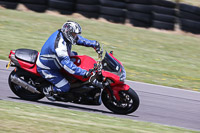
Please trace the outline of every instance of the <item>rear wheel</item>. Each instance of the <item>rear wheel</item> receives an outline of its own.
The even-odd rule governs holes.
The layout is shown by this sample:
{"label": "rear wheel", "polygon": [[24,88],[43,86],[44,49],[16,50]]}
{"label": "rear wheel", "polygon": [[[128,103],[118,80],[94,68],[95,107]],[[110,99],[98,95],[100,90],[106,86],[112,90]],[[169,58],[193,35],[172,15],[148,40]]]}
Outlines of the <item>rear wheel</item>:
{"label": "rear wheel", "polygon": [[20,86],[16,84],[11,81],[11,75],[12,75],[16,74],[19,78],[34,86],[35,84],[34,79],[35,81],[37,77],[31,76],[32,75],[22,70],[18,69],[17,71],[13,70],[9,76],[8,82],[10,87],[14,94],[15,94],[19,97],[25,100],[36,101],[43,98],[44,96],[44,94],[43,93],[39,94],[37,93],[33,93],[27,90],[21,86]]}
{"label": "rear wheel", "polygon": [[125,91],[126,90],[119,91],[120,100],[119,100],[117,104],[115,101],[113,101],[109,93],[104,89],[102,93],[102,100],[105,106],[110,110],[115,113],[120,114],[129,114],[135,111],[136,111],[139,106],[139,98],[135,91],[130,88],[129,90]]}

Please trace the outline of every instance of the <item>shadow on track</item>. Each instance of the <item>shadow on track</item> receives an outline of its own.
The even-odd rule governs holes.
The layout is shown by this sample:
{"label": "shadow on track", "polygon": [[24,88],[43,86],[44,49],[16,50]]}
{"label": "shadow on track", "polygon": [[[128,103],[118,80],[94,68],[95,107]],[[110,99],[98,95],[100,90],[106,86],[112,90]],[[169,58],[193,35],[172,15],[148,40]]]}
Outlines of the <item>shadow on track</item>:
{"label": "shadow on track", "polygon": [[[77,106],[75,105],[68,105],[64,103],[53,102],[43,101],[29,101],[27,102],[36,103],[42,104],[46,105],[55,106],[57,107],[71,109],[78,110],[90,112],[95,112],[100,113],[113,115],[118,116],[124,116],[120,114],[115,114],[112,112],[102,110],[96,109],[92,109],[92,105],[91,108]],[[9,98],[23,101],[27,101],[17,97],[7,97]],[[137,117],[139,116],[131,115],[123,115],[126,116]]]}

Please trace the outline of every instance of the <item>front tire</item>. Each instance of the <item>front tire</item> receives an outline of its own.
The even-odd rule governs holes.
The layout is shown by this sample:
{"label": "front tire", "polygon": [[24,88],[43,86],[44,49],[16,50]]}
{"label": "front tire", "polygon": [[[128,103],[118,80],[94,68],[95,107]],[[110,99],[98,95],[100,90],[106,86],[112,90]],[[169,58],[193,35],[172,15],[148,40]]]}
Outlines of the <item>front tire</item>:
{"label": "front tire", "polygon": [[106,89],[103,90],[102,95],[102,100],[105,106],[106,107],[113,112],[117,114],[129,114],[137,110],[139,106],[139,98],[135,91],[130,88],[128,89],[130,90],[124,91],[126,90],[119,91],[120,101],[119,100],[117,104],[116,102],[112,100],[111,96],[108,93]]}
{"label": "front tire", "polygon": [[42,92],[41,94],[33,93],[20,86],[16,84],[11,81],[11,75],[12,75],[16,74],[18,77],[31,84],[33,84],[33,83],[35,79],[35,77],[33,76],[31,76],[31,74],[19,69],[15,70],[17,71],[13,70],[10,74],[8,80],[8,81],[10,88],[14,94],[21,98],[22,99],[32,101],[36,101],[43,98],[44,96],[44,95]]}

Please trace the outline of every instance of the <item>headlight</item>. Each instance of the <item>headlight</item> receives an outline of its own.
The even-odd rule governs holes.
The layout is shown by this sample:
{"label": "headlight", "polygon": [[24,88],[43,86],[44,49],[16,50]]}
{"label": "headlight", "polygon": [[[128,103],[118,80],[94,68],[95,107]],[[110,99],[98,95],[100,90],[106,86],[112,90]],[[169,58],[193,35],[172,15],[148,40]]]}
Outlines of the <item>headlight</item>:
{"label": "headlight", "polygon": [[122,72],[120,77],[120,81],[124,81],[126,78],[126,72],[124,68],[125,67],[122,67],[122,71],[120,72]]}

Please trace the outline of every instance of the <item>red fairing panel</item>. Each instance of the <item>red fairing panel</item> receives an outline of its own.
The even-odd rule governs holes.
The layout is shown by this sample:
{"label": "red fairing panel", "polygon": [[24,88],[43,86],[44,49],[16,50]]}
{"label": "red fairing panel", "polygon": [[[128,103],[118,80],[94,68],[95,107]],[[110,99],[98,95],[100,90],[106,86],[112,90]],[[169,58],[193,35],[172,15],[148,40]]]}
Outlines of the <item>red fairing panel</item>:
{"label": "red fairing panel", "polygon": [[74,63],[75,64],[79,67],[83,69],[88,70],[93,68],[95,63],[97,63],[94,59],[88,56],[84,55],[80,56],[72,56],[71,59]]}
{"label": "red fairing panel", "polygon": [[9,55],[9,59],[10,59],[12,54],[15,55],[15,51],[13,50],[11,50]]}
{"label": "red fairing panel", "polygon": [[27,71],[32,73],[38,76],[39,76],[41,75],[37,72],[37,68],[36,64],[33,64],[19,60],[17,58],[19,65],[20,63],[21,68],[22,68]]}
{"label": "red fairing panel", "polygon": [[122,85],[117,85],[112,87],[113,92],[117,100],[120,100],[119,91],[123,90],[128,91],[130,87],[129,85],[125,84],[120,84]]}
{"label": "red fairing panel", "polygon": [[107,71],[102,70],[102,75],[105,77],[110,79],[114,81],[114,83],[109,84],[112,86],[114,86],[120,84],[124,84],[124,82],[120,81],[120,77],[117,75]]}
{"label": "red fairing panel", "polygon": [[[94,59],[86,55],[81,55],[83,56],[78,55],[77,56],[73,56],[71,57],[71,61],[73,61],[73,63],[79,67],[88,71],[93,68],[95,63],[97,63]],[[83,77],[81,76],[73,75],[74,77],[82,81],[86,81],[89,79],[83,79]]]}
{"label": "red fairing panel", "polygon": [[18,59],[17,60],[20,65],[22,69],[23,67],[25,69],[26,68],[30,69],[36,64],[32,64]]}
{"label": "red fairing panel", "polygon": [[107,71],[103,70],[102,71],[102,75],[107,78],[111,79],[116,82],[119,81],[120,81],[120,77],[117,75]]}
{"label": "red fairing panel", "polygon": [[[19,64],[18,68],[19,67],[20,67],[25,70],[34,74],[38,76],[40,76],[40,75],[37,71],[37,67],[35,63],[33,64],[27,62],[17,59],[16,59]],[[15,50],[11,50],[9,56],[10,60],[11,58],[12,57],[10,56],[15,55]]]}

